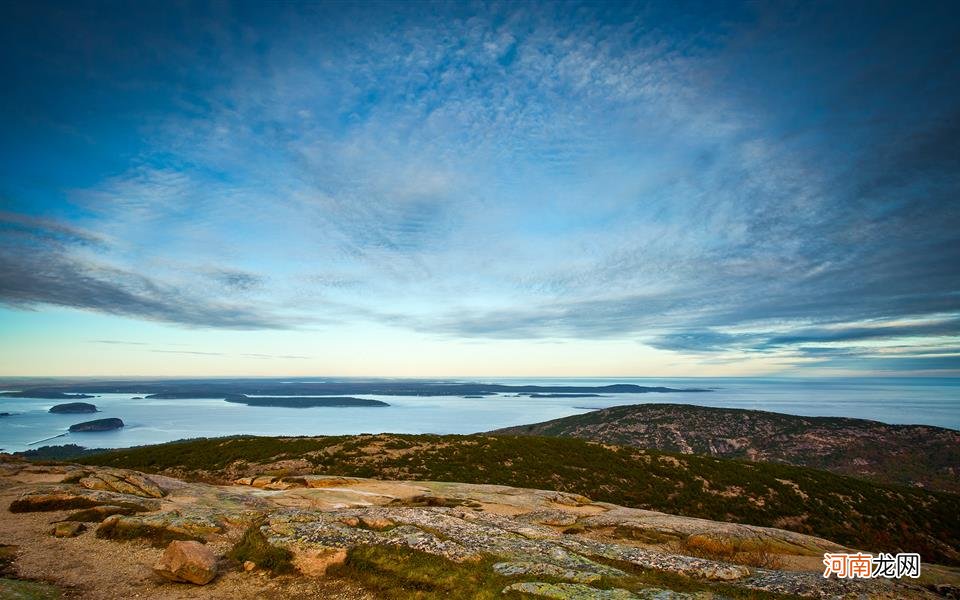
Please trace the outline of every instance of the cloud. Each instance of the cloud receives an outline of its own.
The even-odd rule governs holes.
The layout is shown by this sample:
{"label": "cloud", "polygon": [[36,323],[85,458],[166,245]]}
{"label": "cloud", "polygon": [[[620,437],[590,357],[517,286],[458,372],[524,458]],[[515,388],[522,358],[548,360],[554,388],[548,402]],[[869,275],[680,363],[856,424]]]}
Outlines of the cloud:
{"label": "cloud", "polygon": [[210,277],[228,289],[234,291],[243,292],[252,290],[260,287],[264,284],[265,278],[257,274],[234,270],[214,270],[209,273]]}
{"label": "cloud", "polygon": [[253,307],[224,303],[215,299],[198,297],[176,287],[133,272],[96,263],[73,253],[73,247],[98,238],[81,231],[18,215],[4,215],[0,224],[0,302],[9,306],[29,308],[39,305],[54,305],[190,326],[236,329],[280,329],[290,327],[291,323]]}
{"label": "cloud", "polygon": [[[952,316],[960,310],[960,111],[960,80],[951,77],[956,23],[932,9],[892,17],[891,6],[879,6],[866,22],[845,5],[784,11],[775,6],[725,5],[721,15],[636,5],[476,5],[289,7],[254,25],[243,11],[196,15],[184,32],[153,31],[154,61],[173,56],[167,70],[144,67],[140,44],[128,49],[132,77],[99,81],[143,127],[127,169],[71,189],[66,222],[8,214],[0,223],[3,240],[1,299],[14,306],[53,304],[191,326],[256,329],[312,326],[318,322],[374,323],[456,339],[633,339],[679,356],[724,361],[735,352],[783,357],[785,361],[873,359],[879,342],[926,349],[934,338],[957,338]],[[129,92],[139,86],[149,91],[149,103]]]}

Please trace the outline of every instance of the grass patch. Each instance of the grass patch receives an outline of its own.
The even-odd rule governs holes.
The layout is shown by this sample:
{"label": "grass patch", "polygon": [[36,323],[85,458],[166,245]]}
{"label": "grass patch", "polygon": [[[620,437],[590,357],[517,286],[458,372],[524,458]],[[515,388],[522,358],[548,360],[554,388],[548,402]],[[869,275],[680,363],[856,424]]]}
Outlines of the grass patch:
{"label": "grass patch", "polygon": [[54,586],[48,584],[37,582],[12,579],[0,578],[0,598],[8,600],[55,600],[62,597],[60,589]]}
{"label": "grass patch", "polygon": [[385,546],[359,546],[350,550],[344,563],[330,568],[327,574],[356,581],[372,592],[376,597],[391,600],[492,600],[496,598],[522,598],[520,594],[501,594],[503,588],[516,580],[497,575],[492,569],[495,560],[489,557],[479,561],[458,563],[433,555],[403,547]]}
{"label": "grass patch", "polygon": [[255,523],[249,527],[227,555],[227,557],[240,563],[247,561],[255,563],[258,567],[269,571],[275,575],[291,573],[295,571],[292,561],[292,554],[289,550],[271,545],[260,530],[261,523]]}
{"label": "grass patch", "polygon": [[692,535],[670,543],[669,548],[671,552],[682,555],[770,569],[780,569],[783,565],[783,559],[774,552],[774,547],[770,542],[763,541],[732,539],[718,539],[702,535]]}

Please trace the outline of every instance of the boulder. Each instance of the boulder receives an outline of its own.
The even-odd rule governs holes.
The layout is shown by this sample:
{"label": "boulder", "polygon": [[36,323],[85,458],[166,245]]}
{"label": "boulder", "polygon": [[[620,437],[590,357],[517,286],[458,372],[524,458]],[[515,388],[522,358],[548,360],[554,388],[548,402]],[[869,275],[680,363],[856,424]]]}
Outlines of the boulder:
{"label": "boulder", "polygon": [[61,522],[54,524],[54,525],[50,532],[54,537],[65,538],[75,537],[87,529],[83,523],[67,521],[69,522]]}
{"label": "boulder", "polygon": [[217,559],[212,550],[203,544],[195,541],[175,541],[170,543],[157,563],[153,567],[154,572],[171,581],[192,583],[198,585],[205,585],[214,579],[217,573]]}
{"label": "boulder", "polygon": [[395,523],[388,518],[371,515],[364,515],[359,517],[359,524],[369,529],[378,530],[383,530],[395,526]]}

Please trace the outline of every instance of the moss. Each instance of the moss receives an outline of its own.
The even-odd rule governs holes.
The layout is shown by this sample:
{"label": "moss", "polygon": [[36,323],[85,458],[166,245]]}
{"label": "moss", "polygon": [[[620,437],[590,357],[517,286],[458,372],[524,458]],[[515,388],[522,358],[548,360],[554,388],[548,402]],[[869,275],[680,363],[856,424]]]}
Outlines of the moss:
{"label": "moss", "polygon": [[248,561],[255,563],[260,568],[267,570],[276,575],[295,572],[295,568],[292,562],[293,555],[289,550],[271,545],[260,530],[261,524],[256,522],[246,530],[241,538],[228,553],[226,557],[241,563]]}
{"label": "moss", "polygon": [[161,527],[140,523],[123,523],[119,520],[108,519],[102,523],[95,532],[97,538],[125,541],[126,540],[144,540],[156,547],[165,547],[171,542],[176,540],[189,541],[205,541],[199,537]]}

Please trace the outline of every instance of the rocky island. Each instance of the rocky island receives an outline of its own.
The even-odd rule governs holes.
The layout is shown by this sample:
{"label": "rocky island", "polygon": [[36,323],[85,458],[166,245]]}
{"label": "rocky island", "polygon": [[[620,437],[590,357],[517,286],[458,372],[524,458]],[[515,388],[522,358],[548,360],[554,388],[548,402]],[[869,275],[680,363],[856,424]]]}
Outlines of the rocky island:
{"label": "rocky island", "polygon": [[98,412],[97,407],[93,404],[81,402],[59,404],[50,408],[48,412],[58,414],[69,414],[92,413]]}
{"label": "rocky island", "polygon": [[69,427],[69,432],[93,432],[106,431],[123,428],[124,424],[122,420],[118,418],[106,418],[74,424]]}
{"label": "rocky island", "polygon": [[268,407],[302,408],[325,407],[382,407],[389,406],[388,403],[376,400],[350,397],[250,397],[243,395],[228,395],[224,399],[228,402],[245,404],[249,406]]}

